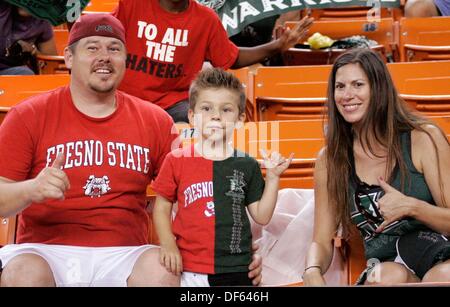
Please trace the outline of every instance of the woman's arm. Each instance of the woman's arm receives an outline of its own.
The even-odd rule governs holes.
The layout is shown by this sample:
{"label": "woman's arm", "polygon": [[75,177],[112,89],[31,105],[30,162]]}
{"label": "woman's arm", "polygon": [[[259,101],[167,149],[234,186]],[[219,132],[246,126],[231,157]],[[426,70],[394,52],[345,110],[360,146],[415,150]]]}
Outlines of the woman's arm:
{"label": "woman's arm", "polygon": [[[394,221],[399,220],[405,217],[411,217],[425,224],[435,231],[446,235],[450,235],[450,192],[450,178],[449,174],[450,164],[450,148],[449,144],[438,128],[431,126],[425,126],[424,128],[431,136],[423,132],[417,131],[412,131],[412,157],[414,164],[418,170],[424,174],[425,180],[430,190],[437,207],[412,197],[406,196],[380,179],[380,184],[386,192],[384,196],[379,200],[380,211],[385,220],[377,231],[381,231],[388,225]],[[439,163],[436,155],[436,151],[431,138],[433,139],[436,144],[439,157]]]}
{"label": "woman's arm", "polygon": [[303,276],[304,284],[310,286],[325,285],[325,281],[322,276],[328,269],[331,263],[333,255],[333,239],[337,229],[337,224],[335,219],[336,213],[334,208],[328,203],[327,180],[327,171],[324,151],[322,149],[316,162],[314,174],[315,192],[315,205],[314,220],[313,241],[306,257],[305,270]]}

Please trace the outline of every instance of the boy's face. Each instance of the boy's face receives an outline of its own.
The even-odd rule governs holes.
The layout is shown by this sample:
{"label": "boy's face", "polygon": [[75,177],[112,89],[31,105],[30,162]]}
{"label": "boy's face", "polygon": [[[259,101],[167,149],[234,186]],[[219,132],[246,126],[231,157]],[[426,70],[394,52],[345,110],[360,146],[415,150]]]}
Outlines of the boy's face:
{"label": "boy's face", "polygon": [[189,118],[191,125],[198,129],[200,134],[204,140],[215,141],[221,140],[225,142],[230,140],[237,123],[245,121],[245,114],[239,114],[239,110],[238,106],[239,102],[239,94],[233,91],[224,88],[214,89],[212,88],[199,91],[194,110],[189,110]]}

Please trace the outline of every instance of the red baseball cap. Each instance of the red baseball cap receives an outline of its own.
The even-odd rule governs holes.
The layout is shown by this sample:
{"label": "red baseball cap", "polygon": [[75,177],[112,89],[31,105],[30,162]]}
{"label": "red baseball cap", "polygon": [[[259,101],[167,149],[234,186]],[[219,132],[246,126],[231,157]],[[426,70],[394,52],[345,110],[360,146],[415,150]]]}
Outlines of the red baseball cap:
{"label": "red baseball cap", "polygon": [[118,39],[125,43],[125,32],[124,28],[122,24],[118,19],[111,15],[101,13],[103,14],[92,14],[82,15],[73,25],[69,34],[69,39],[68,44],[69,46],[81,39],[86,37],[93,36],[101,36],[117,38]]}

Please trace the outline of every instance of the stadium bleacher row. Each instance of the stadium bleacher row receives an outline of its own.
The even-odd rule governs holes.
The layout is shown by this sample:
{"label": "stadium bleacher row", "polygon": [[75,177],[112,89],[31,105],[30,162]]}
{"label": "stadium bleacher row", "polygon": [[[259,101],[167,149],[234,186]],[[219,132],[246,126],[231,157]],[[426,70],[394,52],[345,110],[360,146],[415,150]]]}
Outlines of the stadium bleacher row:
{"label": "stadium bleacher row", "polygon": [[[239,69],[234,72],[243,83],[246,89],[247,99],[247,114],[250,121],[308,119],[321,118],[323,113],[326,100],[327,80],[332,65],[314,65],[316,66],[274,67],[259,67],[254,73],[248,68]],[[425,61],[421,62],[393,63],[387,64],[395,84],[402,98],[414,108],[428,115],[445,115],[450,114],[450,61]],[[59,75],[13,76],[2,76],[0,86],[0,118],[9,108],[25,98],[54,88],[68,83],[70,75],[63,74]],[[22,86],[27,83],[27,87]]]}

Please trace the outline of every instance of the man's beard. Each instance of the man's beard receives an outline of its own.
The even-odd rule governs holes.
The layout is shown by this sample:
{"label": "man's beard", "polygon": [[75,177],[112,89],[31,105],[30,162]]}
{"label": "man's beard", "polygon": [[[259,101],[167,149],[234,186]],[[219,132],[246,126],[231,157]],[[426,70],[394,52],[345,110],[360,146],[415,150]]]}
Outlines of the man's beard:
{"label": "man's beard", "polygon": [[100,93],[108,93],[112,92],[115,88],[114,85],[113,85],[106,87],[101,87],[96,85],[90,84],[89,83],[90,88],[94,91]]}

